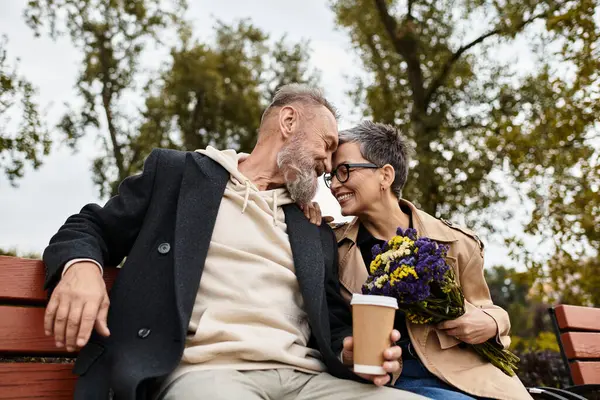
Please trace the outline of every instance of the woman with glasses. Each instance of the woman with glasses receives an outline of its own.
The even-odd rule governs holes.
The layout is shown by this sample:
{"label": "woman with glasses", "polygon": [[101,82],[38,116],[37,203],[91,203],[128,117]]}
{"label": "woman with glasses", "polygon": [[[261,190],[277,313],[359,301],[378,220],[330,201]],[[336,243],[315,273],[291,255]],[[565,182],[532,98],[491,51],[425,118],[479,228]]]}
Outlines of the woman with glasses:
{"label": "woman with glasses", "polygon": [[[483,245],[477,236],[469,231],[433,217],[415,207],[412,203],[402,198],[402,190],[407,180],[409,164],[409,150],[406,140],[391,126],[369,122],[364,122],[354,128],[339,133],[339,148],[333,156],[333,172],[324,176],[325,182],[340,205],[342,215],[355,217],[350,223],[334,226],[339,250],[339,276],[343,298],[349,303],[352,293],[360,293],[362,285],[367,278],[367,268],[371,260],[371,248],[393,237],[398,227],[416,229],[419,234],[450,246],[447,257],[448,264],[453,267],[466,298],[466,313],[458,319],[435,325],[416,325],[406,321],[403,313],[398,310],[394,326],[400,333],[400,339],[397,343],[402,349],[402,373],[392,381],[395,387],[435,399],[451,400],[481,398],[510,399],[531,399],[530,395],[517,377],[509,377],[466,347],[465,343],[473,344],[490,341],[501,347],[507,348],[510,342],[509,334],[510,324],[507,312],[493,304],[483,273]],[[352,348],[351,338],[343,343],[342,359],[348,359]],[[349,307],[345,318],[352,318]]]}

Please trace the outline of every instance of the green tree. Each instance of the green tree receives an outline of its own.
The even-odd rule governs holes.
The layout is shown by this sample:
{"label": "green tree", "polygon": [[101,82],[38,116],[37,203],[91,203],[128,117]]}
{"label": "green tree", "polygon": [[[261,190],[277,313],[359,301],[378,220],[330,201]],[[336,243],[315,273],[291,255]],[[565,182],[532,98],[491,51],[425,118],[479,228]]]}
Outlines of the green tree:
{"label": "green tree", "polygon": [[292,82],[318,83],[318,74],[308,67],[308,43],[288,43],[285,37],[273,41],[261,30],[245,19],[232,25],[217,22],[214,43],[201,43],[192,41],[189,35],[182,38],[181,45],[171,51],[172,61],[157,80],[147,88],[146,107],[140,135],[132,145],[137,152],[145,154],[154,146],[193,150],[211,145],[220,148],[232,148],[243,151],[250,151],[255,142],[262,112],[279,86]]}
{"label": "green tree", "polygon": [[596,257],[590,257],[583,255],[574,255],[561,251],[550,259],[543,278],[539,279],[536,286],[538,298],[547,302],[557,303],[600,307],[600,264],[600,260]]}
{"label": "green tree", "polygon": [[525,305],[527,302],[531,284],[528,274],[516,271],[515,269],[502,266],[496,266],[484,270],[485,277],[494,303],[505,310],[509,308],[511,304],[518,304]]}
{"label": "green tree", "polygon": [[495,266],[484,271],[493,302],[507,311],[511,321],[511,348],[521,353],[526,352],[548,350],[558,352],[559,348],[548,312],[548,303],[541,298],[532,287],[532,280],[536,278],[529,272],[519,272],[512,268],[507,268],[503,266]]}
{"label": "green tree", "polygon": [[[492,207],[505,199],[507,181],[534,204],[535,209],[524,230],[527,234],[538,235],[553,243],[555,259],[565,260],[564,253],[569,253],[575,265],[581,265],[587,256],[597,256],[600,249],[600,150],[597,123],[600,114],[599,21],[593,19],[599,9],[597,0],[492,1],[488,0],[441,1],[397,0],[339,0],[331,2],[338,24],[346,30],[367,72],[366,78],[360,79],[351,94],[365,115],[397,126],[414,142],[416,149],[415,163],[404,194],[428,212],[438,216],[467,215],[471,224],[490,226]],[[546,283],[561,272],[559,264],[526,258],[526,264]],[[527,49],[535,67],[519,71],[515,57],[498,57],[515,51],[519,46]]]}
{"label": "green tree", "polygon": [[143,155],[130,148],[129,144],[139,133],[132,127],[136,107],[124,99],[136,91],[136,79],[141,79],[142,67],[140,60],[146,48],[151,44],[160,45],[162,37],[166,32],[179,29],[183,24],[181,15],[186,9],[186,0],[30,0],[25,11],[25,20],[38,36],[44,28],[53,39],[62,34],[68,34],[73,44],[81,53],[81,70],[76,83],[77,92],[82,104],[79,108],[71,105],[58,126],[66,134],[70,145],[76,146],[77,140],[89,132],[98,132],[103,149],[94,162],[94,180],[98,185],[102,196],[115,194],[115,187],[110,183],[122,180],[133,172],[132,168]]}
{"label": "green tree", "polygon": [[534,339],[540,332],[544,331],[551,330],[549,323],[547,311],[547,306],[540,302],[537,297],[531,295],[532,277],[530,273],[526,272],[518,272],[513,268],[507,268],[503,266],[495,266],[484,271],[486,280],[488,285],[493,302],[507,311],[510,315],[512,327],[511,334],[518,337]]}
{"label": "green tree", "polygon": [[37,169],[41,164],[43,156],[48,155],[51,147],[50,136],[40,117],[39,108],[35,100],[36,90],[32,84],[17,72],[16,66],[9,63],[6,47],[8,39],[3,36],[0,40],[0,168],[14,187],[17,180],[23,176],[27,164]]}

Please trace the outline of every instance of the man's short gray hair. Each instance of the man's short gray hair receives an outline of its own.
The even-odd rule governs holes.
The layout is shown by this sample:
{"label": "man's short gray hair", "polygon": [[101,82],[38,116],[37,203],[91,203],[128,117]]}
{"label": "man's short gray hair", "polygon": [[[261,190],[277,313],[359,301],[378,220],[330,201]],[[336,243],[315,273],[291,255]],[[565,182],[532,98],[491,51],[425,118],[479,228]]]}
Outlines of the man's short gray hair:
{"label": "man's short gray hair", "polygon": [[285,106],[297,102],[318,106],[320,105],[326,107],[334,116],[337,120],[339,117],[337,109],[325,98],[321,89],[304,84],[292,83],[280,87],[276,92],[269,106],[268,106],[263,114],[261,121],[265,119],[265,118],[272,109]]}
{"label": "man's short gray hair", "polygon": [[399,199],[402,197],[402,190],[407,180],[408,175],[409,161],[412,151],[406,138],[400,134],[396,128],[390,125],[368,121],[364,121],[353,128],[339,132],[339,144],[348,143],[358,143],[363,157],[373,163],[381,167],[389,163],[395,169],[395,179],[392,185],[392,190]]}

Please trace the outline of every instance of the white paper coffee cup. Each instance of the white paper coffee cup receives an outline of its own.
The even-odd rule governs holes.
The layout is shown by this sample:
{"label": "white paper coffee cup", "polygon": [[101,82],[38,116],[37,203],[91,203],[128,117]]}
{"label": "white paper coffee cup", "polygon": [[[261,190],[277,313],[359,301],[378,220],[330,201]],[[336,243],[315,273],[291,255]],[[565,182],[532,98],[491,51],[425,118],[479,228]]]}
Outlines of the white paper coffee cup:
{"label": "white paper coffee cup", "polygon": [[384,358],[383,353],[391,344],[390,335],[393,329],[395,313],[398,307],[397,300],[391,297],[372,295],[353,294],[351,302],[353,317],[354,365],[354,372],[359,373],[378,375],[383,375],[387,373],[383,368]]}

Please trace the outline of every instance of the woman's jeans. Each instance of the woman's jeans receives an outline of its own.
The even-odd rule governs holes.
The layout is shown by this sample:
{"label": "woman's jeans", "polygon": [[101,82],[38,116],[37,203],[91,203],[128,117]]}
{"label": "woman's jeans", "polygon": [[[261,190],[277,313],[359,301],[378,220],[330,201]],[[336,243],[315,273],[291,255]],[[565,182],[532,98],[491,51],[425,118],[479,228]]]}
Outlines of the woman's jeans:
{"label": "woman's jeans", "polygon": [[393,387],[412,392],[436,400],[474,400],[475,398],[460,391],[447,384],[429,372],[417,357],[411,356],[410,345],[405,346],[401,346],[403,351],[403,366],[401,374]]}

